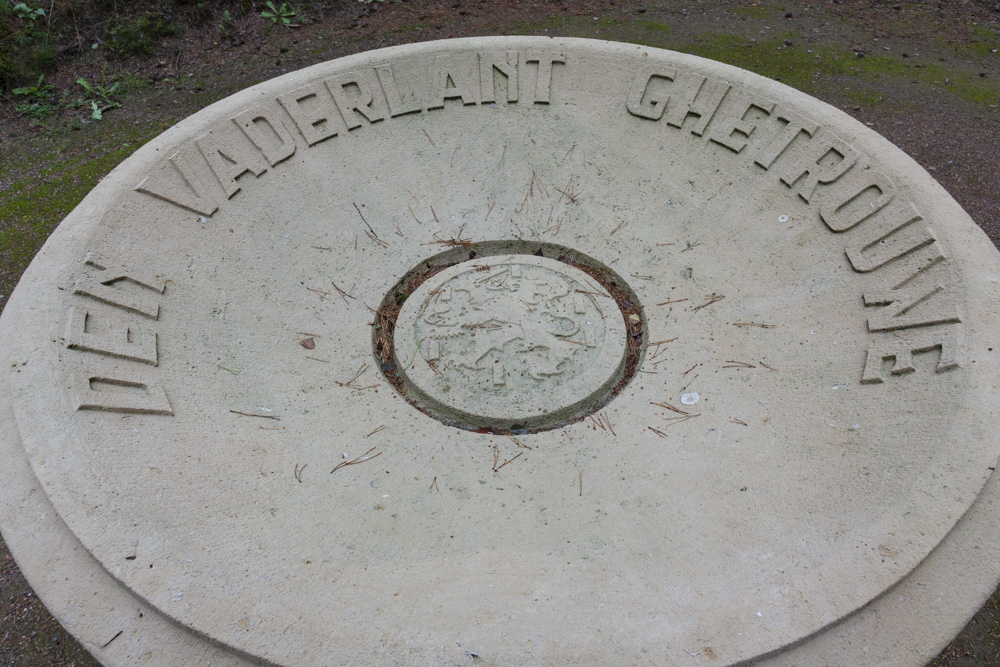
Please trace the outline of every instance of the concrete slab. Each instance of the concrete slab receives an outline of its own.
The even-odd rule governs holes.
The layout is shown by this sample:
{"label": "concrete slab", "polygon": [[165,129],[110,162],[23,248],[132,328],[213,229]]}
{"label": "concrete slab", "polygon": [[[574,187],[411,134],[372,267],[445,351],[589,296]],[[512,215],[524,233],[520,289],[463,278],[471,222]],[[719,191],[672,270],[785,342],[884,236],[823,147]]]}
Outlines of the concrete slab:
{"label": "concrete slab", "polygon": [[[491,662],[730,664],[764,658],[794,664],[920,664],[951,636],[997,584],[997,567],[963,577],[976,550],[999,548],[981,528],[997,517],[995,409],[998,254],[980,230],[931,177],[885,140],[831,107],[757,75],[696,58],[637,46],[569,39],[483,38],[397,47],[327,63],[248,89],[186,120],[143,148],[106,179],[63,223],[30,267],[0,320],[5,453],[12,465],[2,491],[4,536],[28,577],[56,615],[106,664],[242,663],[461,662],[474,655]],[[634,377],[626,373],[633,340],[640,350]],[[610,282],[596,281],[594,265],[610,270]]]}

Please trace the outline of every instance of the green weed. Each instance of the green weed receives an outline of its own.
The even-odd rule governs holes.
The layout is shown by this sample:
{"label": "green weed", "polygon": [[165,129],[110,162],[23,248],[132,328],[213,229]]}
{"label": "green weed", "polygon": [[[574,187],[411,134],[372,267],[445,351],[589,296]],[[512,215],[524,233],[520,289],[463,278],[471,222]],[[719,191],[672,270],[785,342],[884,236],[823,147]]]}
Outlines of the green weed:
{"label": "green weed", "polygon": [[60,109],[62,105],[55,97],[55,90],[52,84],[44,82],[44,75],[40,75],[35,85],[16,88],[11,92],[24,99],[14,107],[16,112],[27,116],[37,122],[47,118]]}
{"label": "green weed", "polygon": [[290,28],[299,27],[291,22],[297,14],[291,6],[284,2],[277,8],[272,0],[267,0],[266,5],[270,11],[265,10],[260,13],[261,17],[269,20],[276,24],[280,23]]}

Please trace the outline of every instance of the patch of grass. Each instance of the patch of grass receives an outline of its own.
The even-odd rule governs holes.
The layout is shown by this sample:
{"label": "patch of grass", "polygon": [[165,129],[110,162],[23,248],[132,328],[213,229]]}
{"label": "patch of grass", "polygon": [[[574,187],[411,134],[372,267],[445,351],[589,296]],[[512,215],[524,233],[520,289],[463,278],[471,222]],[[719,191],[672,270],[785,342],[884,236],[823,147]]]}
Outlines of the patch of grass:
{"label": "patch of grass", "polygon": [[109,43],[114,52],[121,56],[128,56],[153,53],[157,45],[157,40],[177,33],[177,28],[162,15],[154,12],[145,12],[136,17],[117,19],[108,30]]}
{"label": "patch of grass", "polygon": [[[0,264],[3,268],[2,275],[19,276],[48,236],[65,217],[97,184],[102,177],[146,142],[164,129],[166,125],[158,123],[144,123],[140,125],[116,128],[95,124],[87,128],[96,135],[86,141],[64,139],[58,142],[40,137],[34,140],[34,147],[5,156],[5,168],[14,174],[35,174],[31,179],[16,178],[0,200]],[[14,284],[0,286],[0,293],[7,294]],[[92,149],[102,145],[111,147],[100,152]]]}
{"label": "patch of grass", "polygon": [[122,96],[131,97],[142,91],[150,86],[150,80],[142,76],[136,72],[126,71],[115,79],[119,86],[118,90]]}
{"label": "patch of grass", "polygon": [[983,57],[995,58],[996,67],[1000,67],[1000,33],[997,32],[1000,28],[983,26],[979,25],[972,28],[973,37],[975,41],[959,50],[964,51]]}
{"label": "patch of grass", "polygon": [[729,8],[730,12],[736,15],[759,20],[767,20],[777,18],[780,12],[779,8],[775,6],[744,3],[746,4],[737,4]]}
{"label": "patch of grass", "polygon": [[859,85],[849,85],[840,91],[847,94],[848,99],[859,104],[870,104],[879,98],[863,84],[887,77],[915,80],[927,84],[944,86],[945,90],[969,102],[986,106],[999,103],[1000,89],[994,81],[958,71],[953,72],[943,65],[935,63],[917,67],[888,56],[872,56],[857,58],[853,53],[829,47],[816,46],[810,50],[797,45],[787,46],[783,38],[749,41],[745,37],[722,34],[707,35],[690,45],[679,47],[680,51],[724,62],[769,77],[806,92],[812,93],[820,89],[823,79],[835,77],[842,80],[856,80]]}
{"label": "patch of grass", "polygon": [[631,16],[620,18],[609,16],[595,18],[583,16],[560,16],[541,21],[521,25],[513,29],[514,33],[523,34],[551,32],[572,37],[595,38],[640,44],[662,48],[669,48],[667,41],[676,29],[671,24],[645,19],[637,19]]}

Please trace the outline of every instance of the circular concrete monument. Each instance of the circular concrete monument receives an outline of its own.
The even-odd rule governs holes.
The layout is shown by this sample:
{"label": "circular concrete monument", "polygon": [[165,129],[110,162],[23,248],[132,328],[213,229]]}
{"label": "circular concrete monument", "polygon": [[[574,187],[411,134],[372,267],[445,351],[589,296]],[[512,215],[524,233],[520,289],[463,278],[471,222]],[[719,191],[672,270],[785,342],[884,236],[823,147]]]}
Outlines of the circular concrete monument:
{"label": "circular concrete monument", "polygon": [[702,59],[639,46],[571,39],[479,38],[397,47],[318,65],[245,90],[176,125],[113,171],[58,228],[25,274],[0,320],[3,477],[0,527],[29,581],[61,622],[104,664],[589,664],[922,664],[960,629],[1000,578],[996,466],[1000,254],[932,177],[885,140],[827,104],[754,74]]}

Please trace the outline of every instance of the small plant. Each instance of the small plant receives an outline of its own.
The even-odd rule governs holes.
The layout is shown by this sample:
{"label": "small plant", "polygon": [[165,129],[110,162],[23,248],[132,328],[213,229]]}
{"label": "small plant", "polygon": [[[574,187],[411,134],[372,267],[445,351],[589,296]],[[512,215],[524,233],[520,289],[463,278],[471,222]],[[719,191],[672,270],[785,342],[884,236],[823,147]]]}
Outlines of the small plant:
{"label": "small plant", "polygon": [[24,100],[14,108],[18,113],[28,116],[37,121],[43,120],[60,109],[61,104],[55,100],[54,85],[44,82],[44,75],[41,75],[34,85],[12,89],[13,94],[24,98]]}
{"label": "small plant", "polygon": [[286,3],[283,3],[277,8],[272,0],[267,0],[266,5],[270,11],[261,11],[260,17],[271,20],[275,24],[280,23],[290,28],[298,27],[296,24],[291,23],[291,19],[296,16],[296,12]]}
{"label": "small plant", "polygon": [[106,87],[104,72],[102,69],[101,83],[92,85],[82,78],[77,78],[76,83],[84,88],[88,95],[77,100],[76,106],[83,106],[90,105],[93,119],[98,120],[102,119],[104,111],[114,108],[120,108],[122,104],[110,98],[119,90],[120,83],[116,82]]}
{"label": "small plant", "polygon": [[231,31],[232,27],[232,19],[228,9],[223,12],[222,22],[218,26],[221,40],[228,40],[232,33]]}
{"label": "small plant", "polygon": [[41,8],[31,8],[25,3],[21,2],[16,4],[12,7],[12,10],[17,17],[22,20],[32,24],[39,18],[45,16],[45,11]]}

